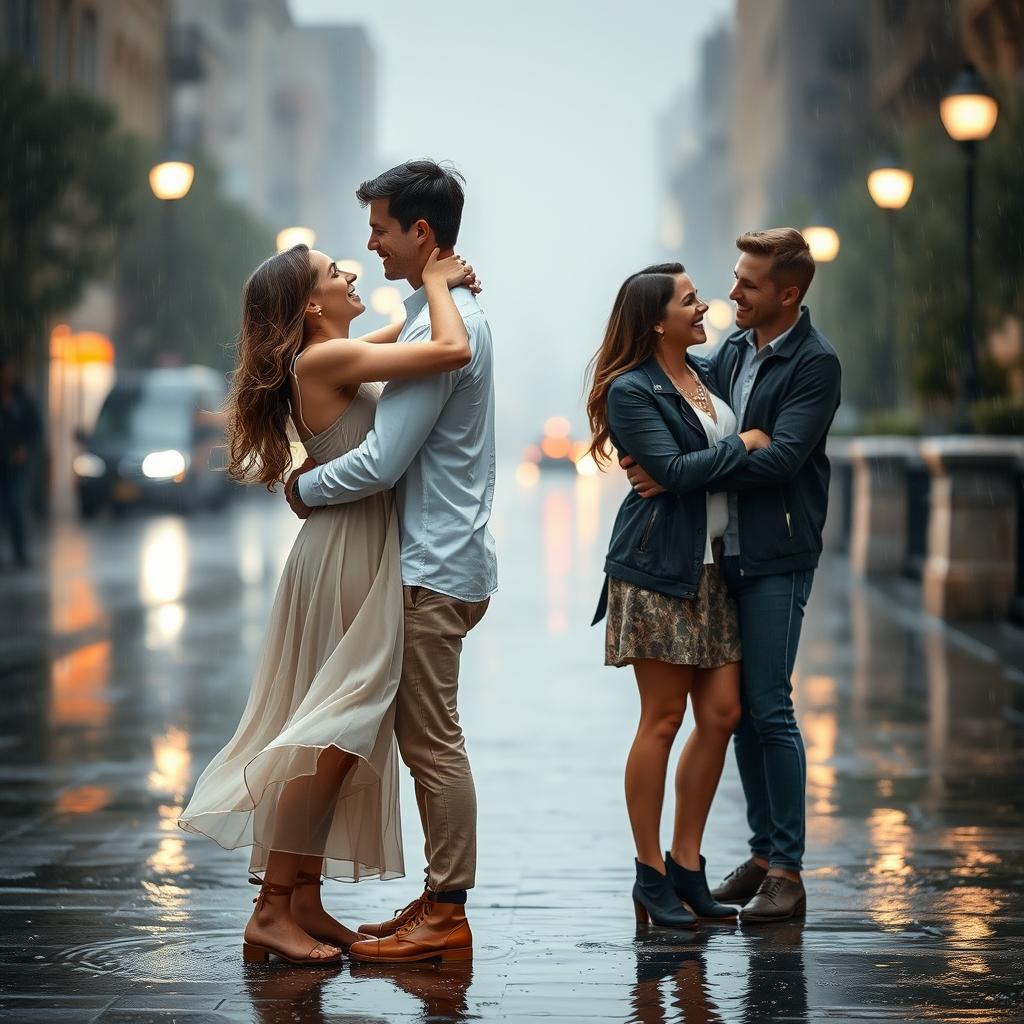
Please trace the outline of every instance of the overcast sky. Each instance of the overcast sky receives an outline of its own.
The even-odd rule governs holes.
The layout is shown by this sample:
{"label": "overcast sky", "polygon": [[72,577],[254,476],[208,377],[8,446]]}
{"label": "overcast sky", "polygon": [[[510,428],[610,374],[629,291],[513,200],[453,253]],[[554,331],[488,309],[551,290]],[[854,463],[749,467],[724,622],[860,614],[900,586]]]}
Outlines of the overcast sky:
{"label": "overcast sky", "polygon": [[363,23],[376,50],[378,75],[378,150],[383,167],[421,154],[454,161],[467,176],[467,199],[459,250],[477,266],[484,282],[483,303],[496,343],[501,456],[512,458],[538,431],[545,415],[568,414],[579,437],[585,434],[580,397],[583,368],[600,340],[614,294],[625,275],[657,257],[661,188],[656,135],[657,119],[681,88],[695,83],[700,42],[710,29],[732,17],[733,0],[519,0],[514,4],[445,4],[408,0],[290,0],[294,16],[300,22]]}

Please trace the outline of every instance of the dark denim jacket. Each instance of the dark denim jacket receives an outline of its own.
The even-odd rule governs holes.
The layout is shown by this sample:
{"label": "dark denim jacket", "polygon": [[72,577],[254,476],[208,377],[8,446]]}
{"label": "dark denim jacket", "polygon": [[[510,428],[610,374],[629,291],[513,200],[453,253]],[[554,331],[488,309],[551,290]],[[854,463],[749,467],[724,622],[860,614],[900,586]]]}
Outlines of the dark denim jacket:
{"label": "dark denim jacket", "polygon": [[[611,439],[619,458],[629,455],[667,491],[647,500],[630,491],[623,501],[616,518],[605,564],[606,574],[653,591],[679,597],[694,595],[702,573],[707,526],[706,494],[714,482],[745,467],[749,455],[737,435],[731,435],[709,448],[706,434],[695,412],[678,393],[654,357],[617,378],[609,388],[607,413]],[[607,580],[593,622],[600,621],[606,612]],[[707,388],[722,397],[697,361],[692,362]]]}

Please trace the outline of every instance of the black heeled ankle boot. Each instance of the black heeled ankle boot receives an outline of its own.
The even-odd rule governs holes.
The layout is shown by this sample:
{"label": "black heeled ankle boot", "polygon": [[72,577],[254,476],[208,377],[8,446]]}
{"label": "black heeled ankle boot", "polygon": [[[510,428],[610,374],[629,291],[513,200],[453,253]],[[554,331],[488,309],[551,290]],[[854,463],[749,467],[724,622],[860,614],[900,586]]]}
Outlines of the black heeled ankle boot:
{"label": "black heeled ankle boot", "polygon": [[696,918],[682,907],[668,878],[653,868],[636,860],[636,880],[632,891],[637,925],[652,923],[657,926],[676,928],[690,928],[696,926]]}
{"label": "black heeled ankle boot", "polygon": [[673,860],[669,852],[665,853],[667,876],[677,898],[685,902],[697,917],[712,920],[721,920],[737,917],[738,908],[717,902],[711,895],[705,873],[706,862],[704,857],[700,856],[700,871],[686,869]]}

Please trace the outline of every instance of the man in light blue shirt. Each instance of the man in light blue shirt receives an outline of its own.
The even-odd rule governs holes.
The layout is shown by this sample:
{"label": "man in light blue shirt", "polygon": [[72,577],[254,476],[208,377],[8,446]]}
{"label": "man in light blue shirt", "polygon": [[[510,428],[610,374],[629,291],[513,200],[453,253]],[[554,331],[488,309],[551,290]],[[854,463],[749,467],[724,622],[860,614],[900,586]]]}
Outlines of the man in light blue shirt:
{"label": "man in light blue shirt", "polygon": [[[464,907],[468,890],[476,883],[476,795],[457,710],[459,658],[464,637],[482,617],[497,584],[494,540],[488,529],[495,477],[494,400],[491,334],[483,312],[470,290],[460,287],[451,293],[467,329],[472,356],[468,365],[456,371],[388,383],[379,400],[373,428],[359,448],[299,476],[290,492],[292,508],[304,515],[309,507],[355,501],[394,486],[400,526],[405,628],[403,672],[396,699],[395,730],[401,754],[412,773],[426,841],[426,891],[391,921],[359,926],[375,938],[353,944],[350,955],[364,961],[391,962],[471,955],[472,939]],[[356,196],[371,209],[369,249],[379,254],[388,280],[405,279],[417,290],[405,300],[406,320],[397,344],[430,338],[429,312],[422,286],[422,270],[435,245],[444,257],[453,251],[464,205],[460,174],[426,159],[399,165],[361,186]]]}

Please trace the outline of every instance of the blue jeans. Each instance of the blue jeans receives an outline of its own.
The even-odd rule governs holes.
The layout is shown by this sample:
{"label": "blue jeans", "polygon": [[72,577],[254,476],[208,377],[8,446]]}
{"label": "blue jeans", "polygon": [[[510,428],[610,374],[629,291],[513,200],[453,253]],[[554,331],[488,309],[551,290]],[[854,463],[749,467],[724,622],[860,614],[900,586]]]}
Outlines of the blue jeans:
{"label": "blue jeans", "polygon": [[805,810],[806,766],[804,746],[794,713],[791,681],[804,611],[813,579],[813,570],[762,576],[740,576],[738,556],[724,557],[723,571],[728,586],[738,605],[743,654],[741,695],[742,717],[734,738],[734,748],[747,806],[747,816],[751,834],[750,847],[753,855],[766,859],[772,867],[801,870],[805,842]]}

